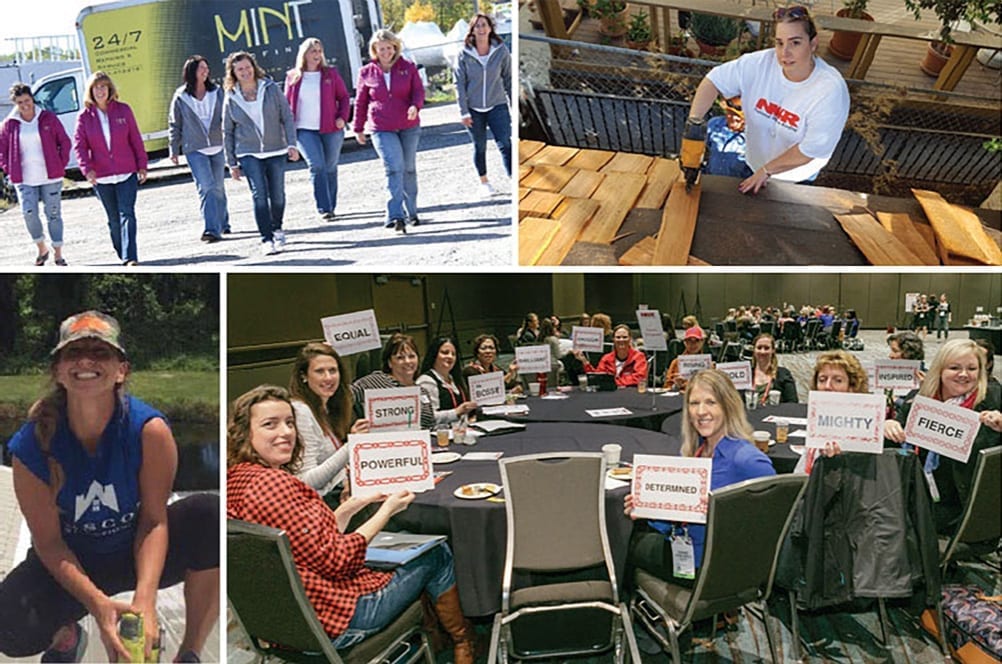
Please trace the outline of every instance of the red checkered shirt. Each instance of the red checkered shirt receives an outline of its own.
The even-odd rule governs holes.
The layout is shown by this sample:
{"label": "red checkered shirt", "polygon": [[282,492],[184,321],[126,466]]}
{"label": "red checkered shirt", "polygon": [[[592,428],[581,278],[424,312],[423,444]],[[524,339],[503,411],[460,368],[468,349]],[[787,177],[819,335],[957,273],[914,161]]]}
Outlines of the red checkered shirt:
{"label": "red checkered shirt", "polygon": [[358,533],[344,534],[338,531],[333,511],[325,504],[316,491],[286,471],[249,463],[242,463],[229,467],[227,475],[227,517],[260,524],[285,531],[290,541],[294,561],[307,595],[328,635],[336,637],[346,630],[360,596],[373,593],[387,585],[393,573],[374,571],[364,566],[366,540]]}

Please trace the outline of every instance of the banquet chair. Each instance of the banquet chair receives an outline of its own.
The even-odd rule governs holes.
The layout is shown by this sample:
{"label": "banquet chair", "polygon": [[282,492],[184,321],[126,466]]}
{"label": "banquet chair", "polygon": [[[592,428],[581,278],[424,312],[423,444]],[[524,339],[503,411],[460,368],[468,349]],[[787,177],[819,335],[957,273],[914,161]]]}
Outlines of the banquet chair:
{"label": "banquet chair", "polygon": [[288,539],[284,531],[238,520],[227,519],[227,592],[231,609],[256,652],[265,659],[272,657],[293,662],[329,662],[337,664],[365,664],[388,661],[411,663],[423,660],[427,664],[435,664],[425,633],[420,631],[422,616],[421,601],[417,600],[381,632],[347,649],[335,650],[306,594],[294,564]]}
{"label": "banquet chair", "polygon": [[607,535],[605,515],[605,462],[602,453],[566,452],[515,457],[499,460],[505,499],[507,538],[502,583],[502,610],[494,617],[489,661],[529,660],[611,653],[615,661],[640,662],[627,606],[620,601],[615,571]]}
{"label": "banquet chair", "polygon": [[[745,481],[710,492],[703,560],[693,588],[681,587],[638,568],[634,573],[635,594],[631,602],[631,611],[650,634],[672,657],[676,664],[682,662],[678,638],[698,620],[711,617],[715,627],[717,614],[756,602],[760,604],[764,626],[772,661],[779,662],[770,628],[767,604],[771,591],[781,544],[785,537],[796,505],[806,485],[807,475],[791,474],[765,477]],[[667,640],[658,626],[668,633]],[[794,623],[794,640],[798,638]]]}

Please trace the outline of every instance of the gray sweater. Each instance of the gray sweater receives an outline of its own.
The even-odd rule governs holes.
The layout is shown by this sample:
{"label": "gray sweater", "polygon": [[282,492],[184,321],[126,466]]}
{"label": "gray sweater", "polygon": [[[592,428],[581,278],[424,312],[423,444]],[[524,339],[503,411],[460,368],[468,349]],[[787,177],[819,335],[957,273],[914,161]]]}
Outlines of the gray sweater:
{"label": "gray sweater", "polygon": [[239,166],[237,154],[269,153],[296,146],[295,121],[288,103],[277,84],[270,80],[264,79],[259,81],[258,98],[262,100],[263,133],[258,127],[245,108],[246,103],[236,87],[226,94],[222,112],[223,133],[227,164],[232,168]]}
{"label": "gray sweater", "polygon": [[185,86],[181,86],[176,91],[171,102],[168,119],[169,127],[169,153],[172,158],[183,154],[189,154],[208,147],[223,145],[222,124],[223,90],[219,87],[215,88],[216,100],[208,133],[190,103],[191,97],[185,93]]}
{"label": "gray sweater", "polygon": [[470,116],[470,108],[489,109],[500,104],[508,104],[511,87],[511,59],[510,54],[504,44],[494,43],[487,56],[487,62],[484,66],[478,58],[475,47],[468,46],[460,53],[454,73],[457,92],[457,99],[462,117]]}

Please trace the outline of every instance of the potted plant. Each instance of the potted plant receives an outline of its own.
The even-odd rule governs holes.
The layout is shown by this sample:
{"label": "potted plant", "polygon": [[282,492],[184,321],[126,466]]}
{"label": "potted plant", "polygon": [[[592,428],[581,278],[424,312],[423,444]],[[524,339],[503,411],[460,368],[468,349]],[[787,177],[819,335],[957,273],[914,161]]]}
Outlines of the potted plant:
{"label": "potted plant", "polygon": [[591,15],[599,19],[600,23],[599,32],[608,37],[622,37],[627,31],[627,16],[628,10],[625,0],[596,0],[590,11]]}
{"label": "potted plant", "polygon": [[[837,58],[848,61],[852,60],[861,37],[860,33],[852,32],[834,31],[828,46],[829,52]],[[868,0],[845,0],[843,8],[836,12],[836,16],[870,21],[874,21],[873,17],[866,12]]]}
{"label": "potted plant", "polygon": [[925,58],[920,66],[924,73],[933,76],[937,76],[952,52],[952,42],[951,31],[961,22],[973,20],[985,23],[989,22],[1002,23],[1002,10],[997,0],[905,0],[906,7],[913,12],[916,18],[920,18],[921,9],[932,10],[940,20],[940,39],[930,43]]}
{"label": "potted plant", "polygon": [[641,11],[631,17],[631,21],[625,36],[625,41],[628,48],[644,51],[648,49],[652,38],[651,28],[649,22],[648,13]]}
{"label": "potted plant", "polygon": [[683,30],[673,36],[669,35],[666,50],[667,54],[691,58],[695,55],[688,47],[688,34]]}
{"label": "potted plant", "polygon": [[690,19],[689,30],[697,42],[701,55],[722,56],[726,51],[727,45],[738,36],[740,29],[740,23],[736,20],[728,17],[712,15],[693,13]]}

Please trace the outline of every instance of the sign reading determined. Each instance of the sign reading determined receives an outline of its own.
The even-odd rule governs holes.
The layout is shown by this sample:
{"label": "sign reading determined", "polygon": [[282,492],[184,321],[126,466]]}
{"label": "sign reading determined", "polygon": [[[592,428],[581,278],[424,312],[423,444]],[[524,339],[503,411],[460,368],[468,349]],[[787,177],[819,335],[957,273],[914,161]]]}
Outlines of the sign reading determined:
{"label": "sign reading determined", "polygon": [[415,430],[420,429],[420,402],[421,392],[419,386],[365,390],[365,414],[370,423],[370,429],[386,431]]}
{"label": "sign reading determined", "polygon": [[980,412],[948,404],[923,396],[916,396],[908,417],[905,428],[905,441],[963,463],[967,462],[976,436],[980,426]]}
{"label": "sign reading determined", "polygon": [[360,497],[380,493],[391,493],[407,490],[418,492],[432,489],[434,485],[430,440],[427,434],[407,432],[382,432],[380,433],[352,434],[349,438],[349,464],[352,495]]}
{"label": "sign reading determined", "polygon": [[325,340],[341,355],[349,355],[382,347],[379,335],[378,327],[374,310],[370,309],[352,313],[322,318],[321,323],[324,333]]}
{"label": "sign reading determined", "polygon": [[711,458],[680,457],[653,455],[634,455],[634,473],[632,490],[635,517],[694,523],[706,523],[712,463]]}
{"label": "sign reading determined", "polygon": [[808,398],[806,448],[823,448],[826,443],[837,443],[843,451],[863,452],[881,454],[883,447],[883,430],[886,408],[884,396],[877,394],[865,394],[810,391]]}
{"label": "sign reading determined", "polygon": [[505,403],[504,372],[492,372],[486,374],[469,376],[468,380],[470,399],[479,406],[488,405],[499,405]]}

